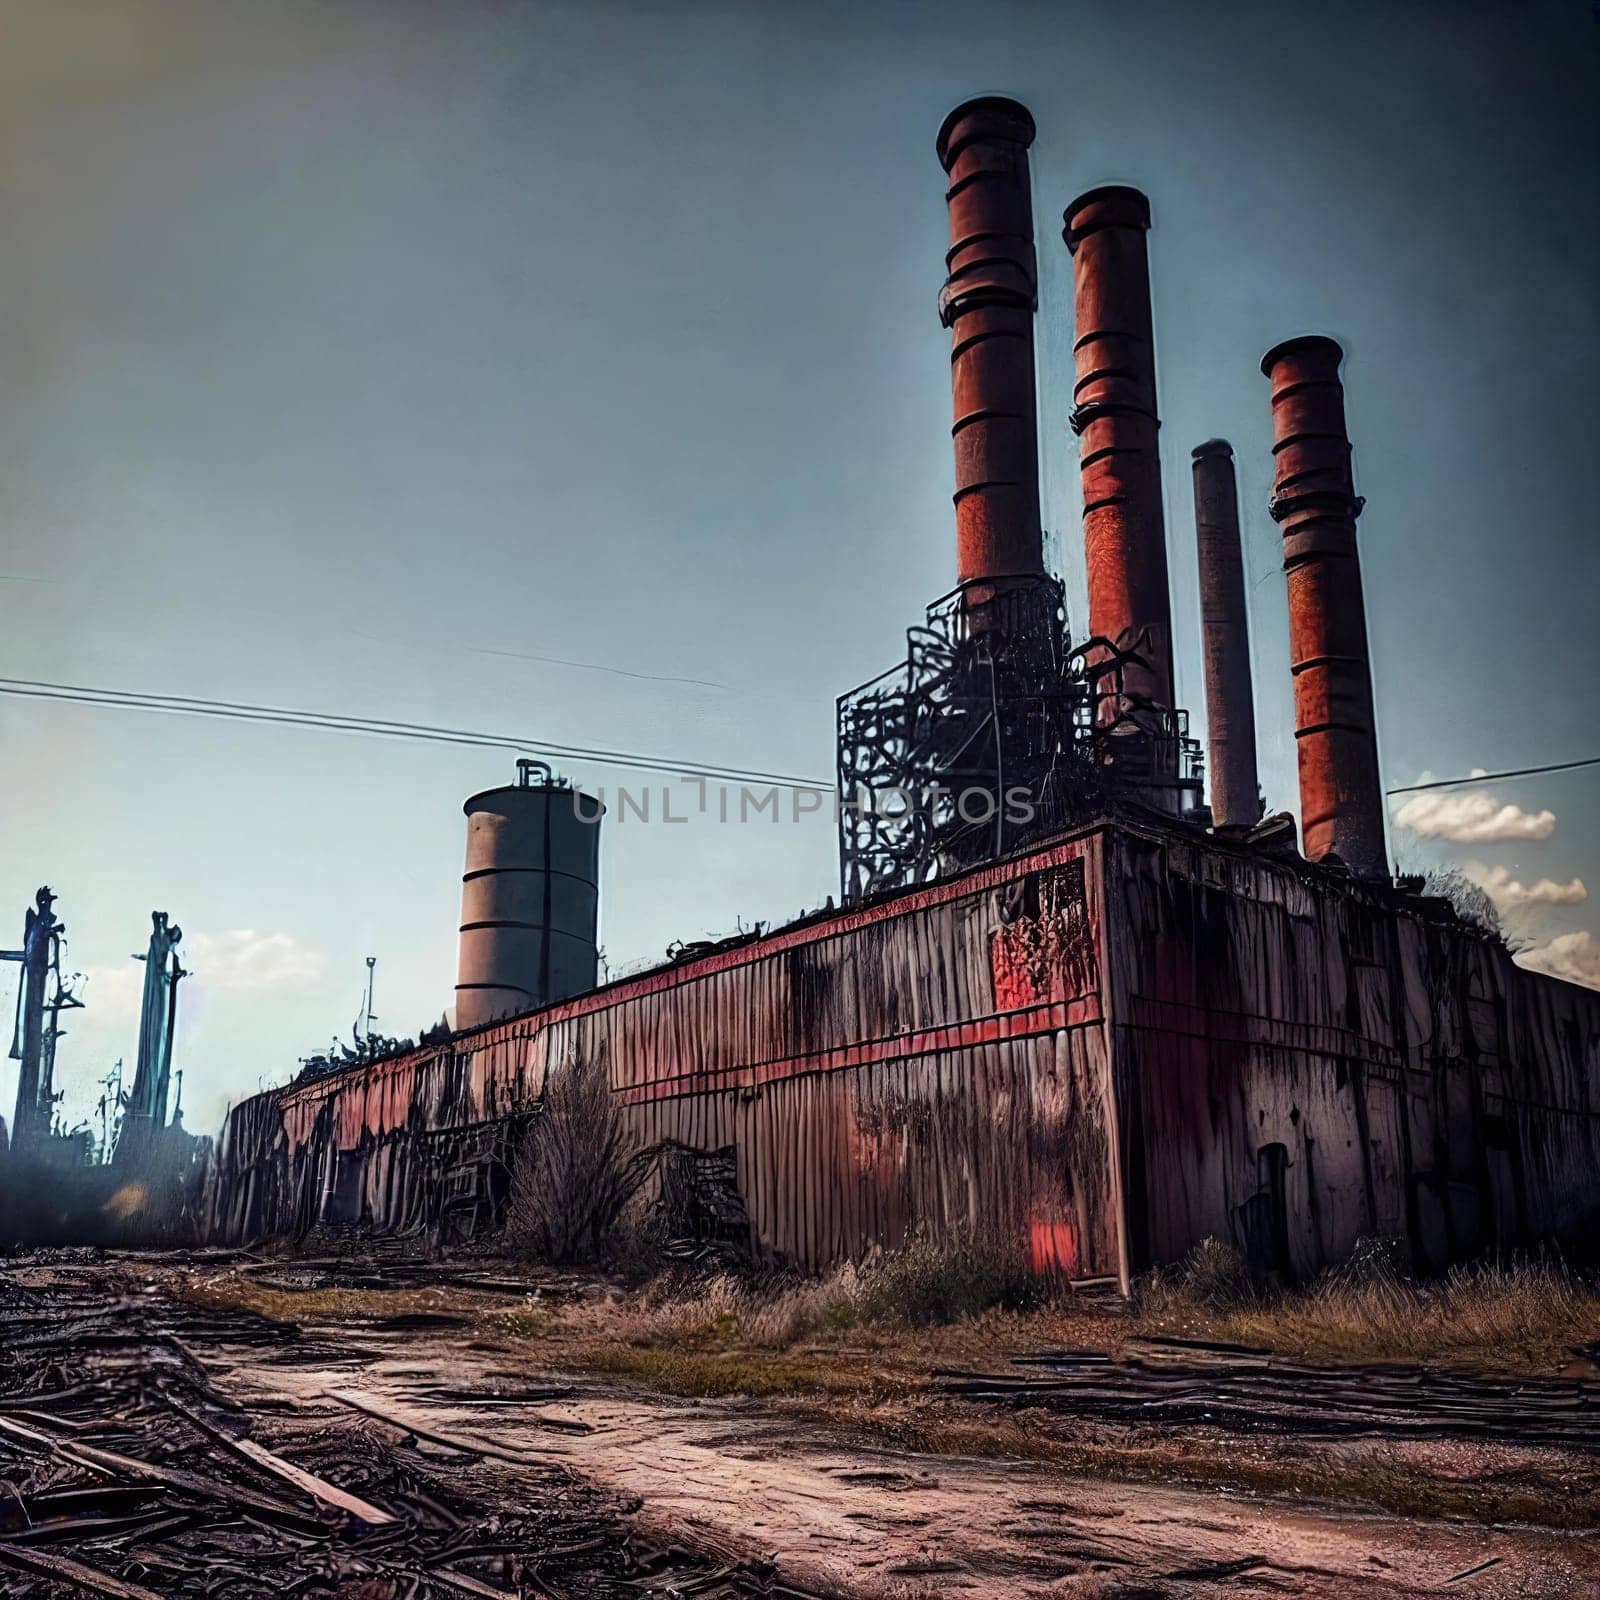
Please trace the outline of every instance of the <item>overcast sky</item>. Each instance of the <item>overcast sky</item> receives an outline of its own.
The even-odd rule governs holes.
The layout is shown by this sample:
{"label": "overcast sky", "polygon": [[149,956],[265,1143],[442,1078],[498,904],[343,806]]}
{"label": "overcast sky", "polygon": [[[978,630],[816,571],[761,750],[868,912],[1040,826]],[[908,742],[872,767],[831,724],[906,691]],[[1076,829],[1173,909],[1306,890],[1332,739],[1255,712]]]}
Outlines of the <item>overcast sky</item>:
{"label": "overcast sky", "polygon": [[[1203,727],[1188,451],[1220,433],[1238,453],[1264,781],[1273,809],[1296,805],[1284,587],[1268,497],[1270,426],[1261,352],[1312,329],[1343,341],[1386,782],[1595,755],[1599,555],[1590,484],[1597,426],[1596,26],[1590,4],[534,4],[404,0],[0,0],[0,674],[422,721],[797,773],[832,772],[833,697],[901,656],[904,627],[954,581],[947,346],[934,309],[948,236],[933,134],[958,99],[1005,91],[1032,107],[1042,301],[1039,340],[1045,518],[1078,633],[1084,626],[1063,204],[1093,184],[1130,181],[1148,192],[1180,695]],[[466,794],[510,777],[510,754],[0,698],[0,945],[15,945],[35,886],[54,887],[89,1003],[60,1049],[75,1112],[117,1054],[133,1059],[140,951],[155,907],[182,924],[191,969],[178,1048],[192,1127],[350,1026],[373,953],[382,1027],[413,1033],[451,1001]],[[1419,801],[1393,833],[1402,865],[1459,864],[1490,883],[1535,959],[1600,984],[1600,778],[1593,769]],[[603,849],[603,940],[614,966],[819,903],[837,882],[831,826],[811,822],[609,826]],[[621,775],[573,764],[589,786]]]}

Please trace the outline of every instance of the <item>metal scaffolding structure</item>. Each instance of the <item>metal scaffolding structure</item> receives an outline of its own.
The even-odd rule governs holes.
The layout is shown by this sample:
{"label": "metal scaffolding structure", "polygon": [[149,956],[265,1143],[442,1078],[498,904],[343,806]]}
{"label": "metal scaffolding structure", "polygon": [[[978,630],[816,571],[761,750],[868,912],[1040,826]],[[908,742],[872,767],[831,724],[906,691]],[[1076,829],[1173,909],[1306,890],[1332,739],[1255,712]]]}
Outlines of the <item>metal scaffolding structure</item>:
{"label": "metal scaffolding structure", "polygon": [[840,697],[837,706],[837,763],[842,895],[846,904],[924,883],[1001,856],[1129,800],[1152,805],[1154,787],[1175,787],[1161,775],[1172,772],[1186,812],[1198,807],[1201,783],[1199,746],[1188,734],[1186,714],[1141,704],[1124,689],[1124,679],[1143,663],[1136,650],[1116,649],[1098,638],[1074,651],[1065,624],[1062,586],[1053,578],[1029,576],[971,581],[931,604],[922,625],[908,629],[905,661]]}
{"label": "metal scaffolding structure", "polygon": [[840,697],[836,711],[842,896],[847,903],[930,880],[1019,845],[1045,828],[1088,810],[1100,777],[1083,757],[1082,737],[1092,710],[1085,681],[1071,660],[1060,585],[1050,578],[991,579],[963,586],[929,605],[923,625],[907,630],[907,657],[899,665]]}

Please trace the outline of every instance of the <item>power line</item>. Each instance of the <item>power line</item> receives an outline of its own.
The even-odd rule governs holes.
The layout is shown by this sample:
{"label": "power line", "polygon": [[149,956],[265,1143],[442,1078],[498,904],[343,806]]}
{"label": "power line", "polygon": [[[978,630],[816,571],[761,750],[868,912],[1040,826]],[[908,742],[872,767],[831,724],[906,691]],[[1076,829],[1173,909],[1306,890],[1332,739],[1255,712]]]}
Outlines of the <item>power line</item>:
{"label": "power line", "polygon": [[1480,773],[1472,776],[1437,780],[1389,789],[1385,792],[1390,795],[1542,774],[1600,765],[1600,756],[1572,761],[1489,773]]}
{"label": "power line", "polygon": [[647,754],[603,748],[582,747],[453,728],[226,701],[97,688],[42,681],[0,678],[0,694],[146,711],[205,716],[219,719],[305,727],[322,730],[532,752],[561,759],[729,782],[761,782],[776,787],[827,791],[833,784],[790,774],[750,771],[695,761],[680,762]]}
{"label": "power line", "polygon": [[[39,698],[108,707],[305,727],[317,730],[536,752],[559,759],[731,782],[760,782],[793,789],[828,790],[834,786],[829,782],[787,774],[745,770],[696,761],[676,761],[651,755],[599,747],[583,747],[440,726],[192,697],[114,690],[36,680],[0,678],[0,693],[19,698]],[[1393,795],[1599,766],[1600,756],[1576,760],[1399,786],[1386,790]]]}
{"label": "power line", "polygon": [[502,658],[559,665],[592,672],[604,673],[640,681],[687,685],[726,690],[727,685],[711,680],[630,670],[603,664],[582,662],[574,659],[500,649],[467,647],[472,653]]}

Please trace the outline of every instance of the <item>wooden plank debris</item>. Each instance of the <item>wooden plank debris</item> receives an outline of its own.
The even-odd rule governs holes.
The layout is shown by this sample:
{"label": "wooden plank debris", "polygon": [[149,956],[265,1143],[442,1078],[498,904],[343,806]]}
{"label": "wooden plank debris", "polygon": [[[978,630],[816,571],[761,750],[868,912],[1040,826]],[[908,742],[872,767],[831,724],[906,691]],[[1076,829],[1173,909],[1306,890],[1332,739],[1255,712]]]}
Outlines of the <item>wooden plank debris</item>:
{"label": "wooden plank debris", "polygon": [[47,1578],[119,1600],[165,1600],[157,1592],[115,1577],[69,1557],[31,1549],[25,1550],[9,1543],[0,1543],[0,1562],[16,1570]]}
{"label": "wooden plank debris", "polygon": [[[769,1568],[696,1545],[665,1547],[636,1528],[630,1508],[539,1453],[425,1427],[357,1390],[302,1408],[222,1393],[214,1374],[255,1360],[331,1367],[364,1354],[243,1313],[125,1291],[126,1269],[113,1265],[51,1274],[48,1288],[23,1288],[10,1261],[0,1263],[0,1306],[26,1333],[0,1343],[0,1595],[55,1600],[74,1593],[111,1600],[305,1600],[335,1594],[377,1600],[553,1600],[578,1592],[620,1600],[673,1591],[707,1600],[815,1600],[774,1580]],[[541,1394],[530,1387],[499,1398],[518,1418],[576,1433],[589,1428],[526,1410]],[[419,1437],[471,1454],[444,1459],[408,1448]],[[413,1437],[402,1441],[358,1421],[364,1413]],[[516,1464],[516,1474],[487,1471],[482,1455]]]}
{"label": "wooden plank debris", "polygon": [[179,1401],[168,1391],[162,1390],[163,1401],[223,1447],[293,1484],[316,1500],[345,1511],[372,1526],[394,1523],[394,1516],[279,1456],[254,1439],[230,1435],[211,1423],[195,1410]]}
{"label": "wooden plank debris", "polygon": [[[399,1408],[380,1406],[372,1396],[361,1391],[341,1390],[323,1390],[325,1397],[430,1442],[466,1453],[489,1456],[515,1464],[525,1464],[529,1458],[526,1453],[506,1449],[476,1435],[455,1434],[420,1426]],[[532,1424],[567,1433],[588,1434],[594,1430],[588,1423],[553,1418],[540,1414],[531,1417],[518,1415],[519,1425]]]}
{"label": "wooden plank debris", "polygon": [[1294,1434],[1299,1437],[1474,1438],[1524,1446],[1549,1446],[1600,1454],[1600,1383],[1582,1379],[1542,1378],[1501,1379],[1464,1372],[1372,1366],[1327,1367],[1225,1345],[1208,1346],[1198,1341],[1142,1341],[1131,1355],[1117,1360],[1097,1352],[1054,1351],[1019,1358],[1011,1372],[940,1371],[936,1375],[949,1396],[1114,1422],[1210,1427],[1231,1433]]}

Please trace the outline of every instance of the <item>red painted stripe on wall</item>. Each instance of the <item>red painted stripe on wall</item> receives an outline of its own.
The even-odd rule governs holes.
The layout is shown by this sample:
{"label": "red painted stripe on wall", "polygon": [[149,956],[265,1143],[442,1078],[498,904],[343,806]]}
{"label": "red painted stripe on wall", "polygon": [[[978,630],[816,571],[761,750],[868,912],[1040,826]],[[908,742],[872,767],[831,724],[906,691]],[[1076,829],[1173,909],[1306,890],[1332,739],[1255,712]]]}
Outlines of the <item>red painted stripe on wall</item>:
{"label": "red painted stripe on wall", "polygon": [[1049,1003],[953,1025],[902,1034],[763,1063],[755,1063],[708,1073],[681,1074],[616,1092],[623,1104],[637,1104],[687,1095],[746,1088],[808,1075],[839,1071],[880,1062],[969,1049],[984,1044],[1040,1036],[1098,1023],[1103,1019],[1098,994],[1090,994],[1067,1001]]}
{"label": "red painted stripe on wall", "polygon": [[[787,950],[835,938],[875,924],[897,920],[955,900],[977,896],[1003,884],[1084,858],[1103,824],[1041,850],[908,893],[882,903],[774,934],[748,944],[618,982],[533,1012],[495,1022],[473,1032],[457,1035],[444,1050],[478,1052],[531,1038],[542,1028],[699,981],[735,967],[758,963]],[[443,1052],[437,1047],[418,1050],[369,1067],[348,1069],[305,1085],[278,1091],[286,1112],[300,1100],[314,1104],[351,1086],[358,1074],[371,1081],[381,1076],[406,1073]],[[702,1077],[729,1079],[752,1068],[741,1067]],[[626,1092],[625,1098],[654,1098],[636,1087]],[[988,1017],[962,1026],[982,1026],[997,1019]],[[668,1094],[694,1092],[672,1087]],[[897,1051],[874,1059],[890,1059]]]}

